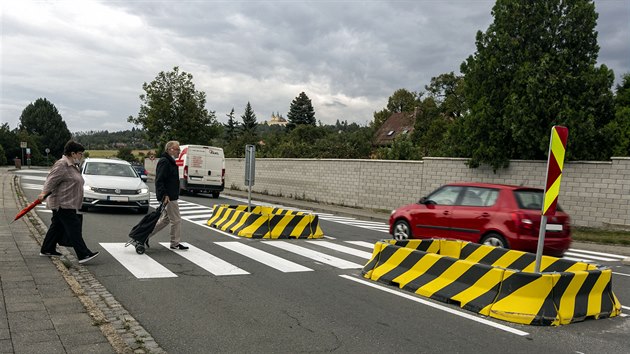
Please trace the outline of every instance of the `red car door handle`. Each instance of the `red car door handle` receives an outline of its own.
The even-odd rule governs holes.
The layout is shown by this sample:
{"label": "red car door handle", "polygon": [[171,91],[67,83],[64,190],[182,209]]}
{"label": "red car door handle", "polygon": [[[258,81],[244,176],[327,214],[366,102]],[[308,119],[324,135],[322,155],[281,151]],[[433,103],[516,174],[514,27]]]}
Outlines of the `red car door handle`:
{"label": "red car door handle", "polygon": [[489,213],[485,212],[480,215],[483,217],[488,217],[491,215]]}
{"label": "red car door handle", "polygon": [[448,215],[451,213],[448,211],[443,211],[443,215]]}

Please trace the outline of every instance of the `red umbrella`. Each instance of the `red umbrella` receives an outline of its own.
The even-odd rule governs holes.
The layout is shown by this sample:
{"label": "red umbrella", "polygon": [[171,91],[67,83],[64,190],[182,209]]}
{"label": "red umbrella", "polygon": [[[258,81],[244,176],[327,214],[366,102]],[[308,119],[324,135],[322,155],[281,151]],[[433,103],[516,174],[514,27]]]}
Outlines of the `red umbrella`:
{"label": "red umbrella", "polygon": [[[19,219],[31,210],[36,206],[40,204],[42,201],[38,199],[36,199],[36,200],[32,202],[19,212],[16,215],[13,221],[13,222]],[[43,199],[46,199],[51,193],[52,192],[47,192],[49,193],[45,194]]]}

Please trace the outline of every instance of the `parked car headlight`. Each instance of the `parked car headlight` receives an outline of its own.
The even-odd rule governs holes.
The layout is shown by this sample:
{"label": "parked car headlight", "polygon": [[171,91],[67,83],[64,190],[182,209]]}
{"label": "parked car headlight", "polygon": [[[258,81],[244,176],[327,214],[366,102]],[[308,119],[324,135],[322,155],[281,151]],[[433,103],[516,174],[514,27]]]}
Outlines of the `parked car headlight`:
{"label": "parked car headlight", "polygon": [[139,194],[144,194],[149,192],[149,189],[147,188],[142,188],[140,189],[139,190]]}
{"label": "parked car headlight", "polygon": [[92,189],[92,187],[88,185],[84,184],[83,188],[85,192],[86,191],[91,191]]}
{"label": "parked car headlight", "polygon": [[390,215],[392,215],[397,211],[395,209],[391,211]]}

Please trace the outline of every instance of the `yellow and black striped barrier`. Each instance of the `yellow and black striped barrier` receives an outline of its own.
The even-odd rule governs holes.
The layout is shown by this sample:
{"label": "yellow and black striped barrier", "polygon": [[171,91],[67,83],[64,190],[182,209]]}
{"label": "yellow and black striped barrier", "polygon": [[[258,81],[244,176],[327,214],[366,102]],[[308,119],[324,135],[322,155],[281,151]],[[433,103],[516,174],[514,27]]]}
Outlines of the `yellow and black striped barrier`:
{"label": "yellow and black striped barrier", "polygon": [[458,304],[462,308],[488,316],[516,323],[536,325],[561,325],[582,321],[588,318],[596,319],[617,316],[621,313],[621,305],[612,290],[612,272],[610,268],[546,256],[541,257],[541,273],[534,273],[536,256],[534,254],[455,240],[432,239],[399,241],[393,240],[382,240],[375,244],[372,257],[363,268],[364,278],[395,285],[405,290],[443,302]]}
{"label": "yellow and black striped barrier", "polygon": [[215,205],[213,209],[213,216],[207,221],[207,225],[240,236],[252,238],[258,238],[281,239],[292,238],[301,239],[308,238],[310,239],[323,237],[323,233],[319,225],[319,219],[317,215],[285,209],[262,206],[254,206],[249,213],[247,205]]}

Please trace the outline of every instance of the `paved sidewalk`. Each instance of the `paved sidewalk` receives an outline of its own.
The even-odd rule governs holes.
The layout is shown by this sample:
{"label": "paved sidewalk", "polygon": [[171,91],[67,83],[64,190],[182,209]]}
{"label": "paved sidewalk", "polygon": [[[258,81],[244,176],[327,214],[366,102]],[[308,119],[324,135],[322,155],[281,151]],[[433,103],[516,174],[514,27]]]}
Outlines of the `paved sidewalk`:
{"label": "paved sidewalk", "polygon": [[40,244],[47,229],[36,213],[31,212],[12,224],[15,214],[27,204],[10,169],[0,166],[0,353],[165,353],[137,322],[89,272],[89,265],[79,265],[72,248],[58,247],[63,257],[39,257]]}
{"label": "paved sidewalk", "polygon": [[115,353],[114,349],[68,284],[60,271],[50,258],[39,256],[39,243],[33,236],[29,223],[25,219],[11,223],[16,213],[22,208],[17,205],[16,192],[12,182],[13,176],[5,169],[1,169],[0,176],[1,183],[0,210],[2,221],[0,221],[0,251],[2,255],[0,259],[0,353]]}

